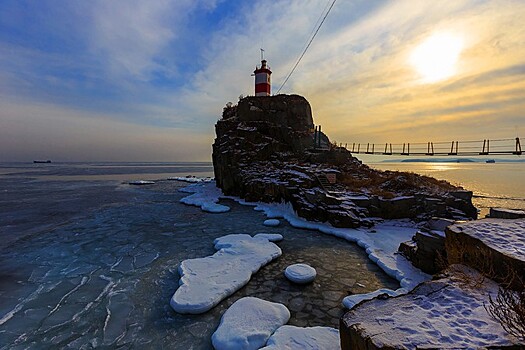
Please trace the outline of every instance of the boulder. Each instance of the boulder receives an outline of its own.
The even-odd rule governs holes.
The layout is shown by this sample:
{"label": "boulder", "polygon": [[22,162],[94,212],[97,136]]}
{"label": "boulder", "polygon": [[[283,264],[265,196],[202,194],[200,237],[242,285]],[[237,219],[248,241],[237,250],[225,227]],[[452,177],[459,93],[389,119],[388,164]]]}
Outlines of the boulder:
{"label": "boulder", "polygon": [[[448,264],[463,264],[471,267],[488,277],[515,289],[523,288],[523,276],[525,276],[525,219],[508,220],[504,219],[482,219],[453,225],[446,228],[445,246],[447,253]],[[521,277],[521,281],[515,278],[515,276]]]}

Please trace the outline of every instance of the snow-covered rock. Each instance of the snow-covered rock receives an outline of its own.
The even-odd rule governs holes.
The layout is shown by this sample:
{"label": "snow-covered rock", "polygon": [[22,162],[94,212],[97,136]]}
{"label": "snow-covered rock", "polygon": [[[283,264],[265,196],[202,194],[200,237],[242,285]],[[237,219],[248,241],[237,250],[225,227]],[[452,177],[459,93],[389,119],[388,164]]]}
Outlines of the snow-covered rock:
{"label": "snow-covered rock", "polygon": [[300,264],[295,264],[291,265],[286,268],[284,273],[287,279],[295,283],[302,284],[310,283],[315,279],[316,275],[316,270],[312,267],[306,264],[298,263]]}
{"label": "snow-covered rock", "polygon": [[212,336],[212,344],[216,350],[227,350],[244,349],[248,350],[261,348],[265,345],[269,337],[280,327],[287,323],[290,317],[290,312],[284,305],[263,300],[258,298],[250,297],[246,297],[236,301],[223,315],[219,326]]}
{"label": "snow-covered rock", "polygon": [[350,309],[354,308],[358,304],[363,301],[373,299],[381,295],[396,296],[407,292],[404,288],[397,291],[395,291],[388,289],[380,289],[369,293],[349,295],[343,299],[342,303],[345,308]]}
{"label": "snow-covered rock", "polygon": [[261,348],[261,350],[336,350],[340,349],[339,331],[336,329],[328,327],[312,327],[304,328],[286,325],[279,328],[270,338],[267,343],[266,347]]}
{"label": "snow-covered rock", "polygon": [[276,227],[280,225],[280,221],[277,219],[268,219],[263,222],[263,225],[271,227]]}
{"label": "snow-covered rock", "polygon": [[[447,259],[449,263],[467,265],[500,282],[509,282],[509,275],[525,276],[525,219],[483,219],[474,221],[457,224],[447,227],[445,243],[447,252]],[[523,286],[518,279],[511,279],[511,288],[519,288]]]}
{"label": "snow-covered rock", "polygon": [[384,300],[376,299],[362,303],[344,315],[341,322],[342,344],[343,349],[366,349],[377,348],[400,349],[433,348],[475,349],[490,347],[496,348],[513,345],[517,342],[503,329],[499,323],[488,314],[484,306],[489,304],[489,294],[494,298],[498,291],[498,285],[473,270],[461,265],[453,265],[447,272],[448,276],[436,280],[425,282],[408,294]]}
{"label": "snow-covered rock", "polygon": [[192,259],[182,261],[178,269],[181,276],[178,288],[171,299],[170,305],[176,312],[196,314],[205,312],[249,282],[252,275],[265,265],[282,254],[281,249],[264,237],[252,237],[246,234],[232,234],[215,239],[214,244],[217,251],[214,255],[202,258]]}

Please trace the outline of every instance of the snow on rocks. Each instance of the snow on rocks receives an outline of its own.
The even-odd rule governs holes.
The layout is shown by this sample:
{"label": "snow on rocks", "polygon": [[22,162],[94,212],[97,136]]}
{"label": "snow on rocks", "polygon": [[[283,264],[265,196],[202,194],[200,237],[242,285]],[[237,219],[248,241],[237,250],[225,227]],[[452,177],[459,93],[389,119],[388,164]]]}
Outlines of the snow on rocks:
{"label": "snow on rocks", "polygon": [[276,227],[280,225],[280,221],[277,219],[268,219],[263,222],[263,225],[271,227]]}
{"label": "snow on rocks", "polygon": [[155,182],[154,181],[142,180],[134,180],[136,181],[131,181],[127,183],[130,185],[138,185],[136,186],[144,185],[148,185],[155,184]]}
{"label": "snow on rocks", "polygon": [[515,341],[487,312],[484,306],[489,304],[489,294],[494,298],[498,291],[498,284],[482,276],[474,270],[461,265],[453,265],[441,279],[425,282],[408,294],[384,300],[375,299],[361,304],[343,316],[340,331],[345,334],[342,338],[352,344],[360,344],[367,348],[393,348],[398,349],[441,348],[470,349],[492,347],[496,348],[513,345]]}
{"label": "snow on rocks", "polygon": [[281,327],[271,336],[266,345],[267,346],[260,349],[263,350],[316,350],[320,349],[327,350],[340,350],[340,344],[339,331],[336,329],[328,327],[312,327],[304,328],[287,325]]}
{"label": "snow on rocks", "polygon": [[171,299],[170,305],[176,312],[183,313],[199,314],[207,311],[249,282],[252,275],[262,267],[282,254],[281,249],[275,244],[263,237],[252,237],[247,234],[231,234],[215,239],[214,244],[217,251],[214,255],[202,258],[185,260],[181,262],[178,269],[181,276],[178,288]]}
{"label": "snow on rocks", "polygon": [[290,317],[290,312],[284,305],[263,300],[258,298],[250,297],[246,297],[238,300],[224,313],[221,319],[220,325],[212,336],[212,344],[216,350],[244,349],[248,350],[261,348],[265,345],[269,337],[280,327],[287,323]]}
{"label": "snow on rocks", "polygon": [[221,213],[229,211],[230,207],[218,204],[219,199],[222,194],[221,190],[216,187],[214,182],[209,183],[205,182],[198,182],[180,190],[181,192],[194,193],[188,196],[181,199],[180,202],[184,204],[200,207],[202,211],[213,213]]}
{"label": "snow on rocks", "polygon": [[312,267],[306,264],[298,263],[300,264],[295,264],[288,266],[285,270],[284,274],[289,281],[299,284],[306,284],[311,282],[315,279],[316,275],[316,270]]}
{"label": "snow on rocks", "polygon": [[343,306],[348,309],[352,309],[358,304],[363,301],[373,299],[381,295],[395,296],[406,293],[407,291],[403,289],[398,289],[397,291],[393,291],[389,289],[381,289],[368,293],[351,295],[344,298],[342,302]]}
{"label": "snow on rocks", "polygon": [[[500,219],[483,219],[455,225],[447,227],[449,231],[456,235],[460,234],[464,234],[468,236],[479,240],[489,247],[503,254],[518,260],[525,262],[525,219],[516,219],[512,220]],[[447,240],[449,235],[447,232]]]}
{"label": "snow on rocks", "polygon": [[268,241],[273,242],[278,242],[283,240],[283,236],[280,234],[261,233],[254,235],[254,238],[266,238]]}

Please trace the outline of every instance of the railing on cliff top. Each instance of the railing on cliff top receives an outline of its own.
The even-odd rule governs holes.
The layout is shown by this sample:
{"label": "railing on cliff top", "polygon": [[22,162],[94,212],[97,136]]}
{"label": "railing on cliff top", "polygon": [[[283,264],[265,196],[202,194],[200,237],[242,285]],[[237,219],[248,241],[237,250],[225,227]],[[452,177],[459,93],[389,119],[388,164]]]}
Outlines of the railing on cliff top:
{"label": "railing on cliff top", "polygon": [[[449,141],[437,142],[392,144],[392,143],[344,143],[335,144],[335,146],[349,151],[356,154],[385,155],[408,156],[474,156],[497,155],[522,155],[522,149],[519,137],[512,139],[489,139],[470,141]],[[321,128],[316,128],[314,139],[315,148],[322,149],[327,147],[321,147]]]}

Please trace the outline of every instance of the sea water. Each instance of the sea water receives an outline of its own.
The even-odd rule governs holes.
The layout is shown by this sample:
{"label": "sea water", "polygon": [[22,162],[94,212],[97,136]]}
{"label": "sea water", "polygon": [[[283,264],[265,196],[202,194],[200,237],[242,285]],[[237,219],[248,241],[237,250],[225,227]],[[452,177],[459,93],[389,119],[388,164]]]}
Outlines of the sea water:
{"label": "sea water", "polygon": [[[398,283],[384,274],[357,245],[321,233],[293,228],[285,222],[275,229],[264,226],[265,215],[229,200],[221,202],[232,208],[230,212],[221,214],[206,213],[195,207],[183,205],[179,201],[185,194],[178,191],[186,183],[166,180],[171,176],[213,176],[210,163],[83,163],[53,164],[0,164],[0,349],[91,348],[211,349],[210,339],[224,312],[233,302],[244,296],[253,296],[285,304],[291,312],[290,324],[300,326],[338,326],[338,318],[342,313],[341,300],[350,293],[363,293],[382,288],[398,288]],[[284,254],[259,271],[246,286],[205,314],[197,315],[175,314],[168,302],[178,286],[179,275],[177,269],[182,260],[214,254],[213,239],[233,232],[253,234],[264,232],[279,233],[285,237],[279,244]],[[304,286],[293,285],[282,274],[287,266],[295,263],[307,263],[316,268],[318,275],[314,283]],[[132,186],[127,183],[132,180],[158,180],[154,185]]]}

